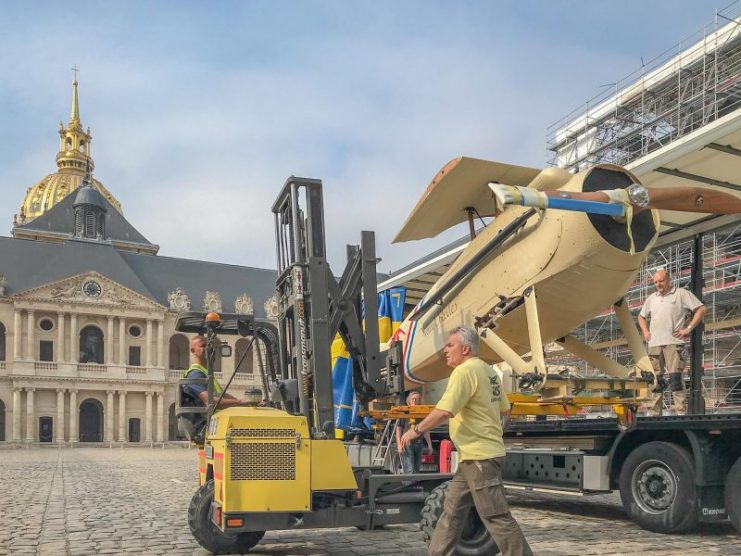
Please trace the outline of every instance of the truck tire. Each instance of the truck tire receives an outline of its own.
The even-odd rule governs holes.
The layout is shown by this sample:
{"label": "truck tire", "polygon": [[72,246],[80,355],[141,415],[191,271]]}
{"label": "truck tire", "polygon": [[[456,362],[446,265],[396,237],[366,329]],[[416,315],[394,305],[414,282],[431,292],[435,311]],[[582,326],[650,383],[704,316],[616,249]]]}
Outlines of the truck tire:
{"label": "truck tire", "polygon": [[246,553],[251,549],[261,540],[265,533],[264,531],[250,532],[228,535],[219,530],[211,521],[210,512],[214,494],[214,483],[212,479],[201,486],[193,497],[188,510],[188,524],[195,539],[202,547],[214,554],[237,553]]}
{"label": "truck tire", "polygon": [[661,533],[675,533],[688,530],[696,526],[699,520],[697,491],[694,481],[695,467],[689,452],[681,446],[669,442],[655,441],[639,446],[628,455],[621,470],[619,480],[620,494],[623,505],[631,519],[641,527],[648,530]]}
{"label": "truck tire", "polygon": [[[472,507],[469,513],[468,519],[456,549],[456,556],[484,556],[500,554],[500,550],[479,517],[475,507]],[[449,480],[434,489],[426,499],[421,514],[421,521],[420,525],[426,544],[430,544],[433,532],[443,511],[445,497],[449,486]]]}
{"label": "truck tire", "polygon": [[741,534],[741,457],[740,457],[731,468],[726,478],[725,485],[725,507],[729,517],[730,521],[736,530]]}

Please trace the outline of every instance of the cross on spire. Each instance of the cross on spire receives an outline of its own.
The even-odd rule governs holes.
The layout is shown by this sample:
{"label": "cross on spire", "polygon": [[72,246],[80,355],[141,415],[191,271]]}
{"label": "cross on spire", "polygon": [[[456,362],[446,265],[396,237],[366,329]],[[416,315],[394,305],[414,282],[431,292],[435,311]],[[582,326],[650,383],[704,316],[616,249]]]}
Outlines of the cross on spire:
{"label": "cross on spire", "polygon": [[76,64],[70,69],[74,72],[74,77],[75,83],[77,80],[77,75],[80,71]]}

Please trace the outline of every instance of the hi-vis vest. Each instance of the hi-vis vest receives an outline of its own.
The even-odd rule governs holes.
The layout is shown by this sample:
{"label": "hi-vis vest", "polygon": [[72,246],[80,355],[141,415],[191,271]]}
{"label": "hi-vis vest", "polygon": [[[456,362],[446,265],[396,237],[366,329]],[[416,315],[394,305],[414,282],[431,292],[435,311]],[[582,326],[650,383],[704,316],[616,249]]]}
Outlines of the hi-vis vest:
{"label": "hi-vis vest", "polygon": [[[201,372],[204,376],[204,378],[208,377],[208,370],[201,365],[196,363],[192,363],[190,367],[186,370],[182,378],[187,379],[190,372],[195,370]],[[214,394],[218,396],[222,395],[223,389],[219,383],[215,376],[212,377],[213,380]]]}

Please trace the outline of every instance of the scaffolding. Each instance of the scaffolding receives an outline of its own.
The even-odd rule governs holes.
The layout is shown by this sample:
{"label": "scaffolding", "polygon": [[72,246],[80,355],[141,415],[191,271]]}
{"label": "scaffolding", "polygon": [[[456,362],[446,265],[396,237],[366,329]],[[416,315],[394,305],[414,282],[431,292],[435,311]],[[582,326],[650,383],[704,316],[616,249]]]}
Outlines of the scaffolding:
{"label": "scaffolding", "polygon": [[[708,308],[703,339],[703,393],[707,413],[741,412],[741,225],[736,224],[703,234],[703,301]],[[694,241],[686,240],[654,250],[649,255],[625,297],[635,320],[647,297],[655,290],[650,277],[659,268],[666,268],[672,274],[675,286],[689,288],[694,254]],[[576,338],[598,349],[609,357],[629,367],[634,363],[613,310],[606,310],[579,327],[573,333]],[[552,345],[548,360],[549,365],[567,366],[585,375],[600,374],[599,370],[590,367],[583,361]],[[670,399],[665,399],[666,407],[670,405]],[[685,378],[689,376],[686,367]]]}
{"label": "scaffolding", "polygon": [[[624,166],[687,135],[697,129],[722,118],[741,106],[741,4],[738,0],[716,13],[715,21],[643,65],[549,127],[547,141],[550,164],[578,171],[599,163],[612,163]],[[722,144],[710,148],[723,149]]]}

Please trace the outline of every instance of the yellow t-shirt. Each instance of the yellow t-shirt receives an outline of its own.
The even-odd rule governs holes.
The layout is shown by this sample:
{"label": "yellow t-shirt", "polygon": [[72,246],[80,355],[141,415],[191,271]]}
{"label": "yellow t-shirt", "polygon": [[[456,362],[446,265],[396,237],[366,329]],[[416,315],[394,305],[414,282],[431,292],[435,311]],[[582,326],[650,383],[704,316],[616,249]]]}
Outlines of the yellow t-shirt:
{"label": "yellow t-shirt", "polygon": [[472,357],[455,368],[450,377],[448,385],[436,408],[447,411],[453,414],[449,424],[450,436],[458,451],[459,461],[470,460],[480,460],[506,456],[502,434],[501,413],[510,410],[510,404],[497,373],[492,367],[477,357]]}

